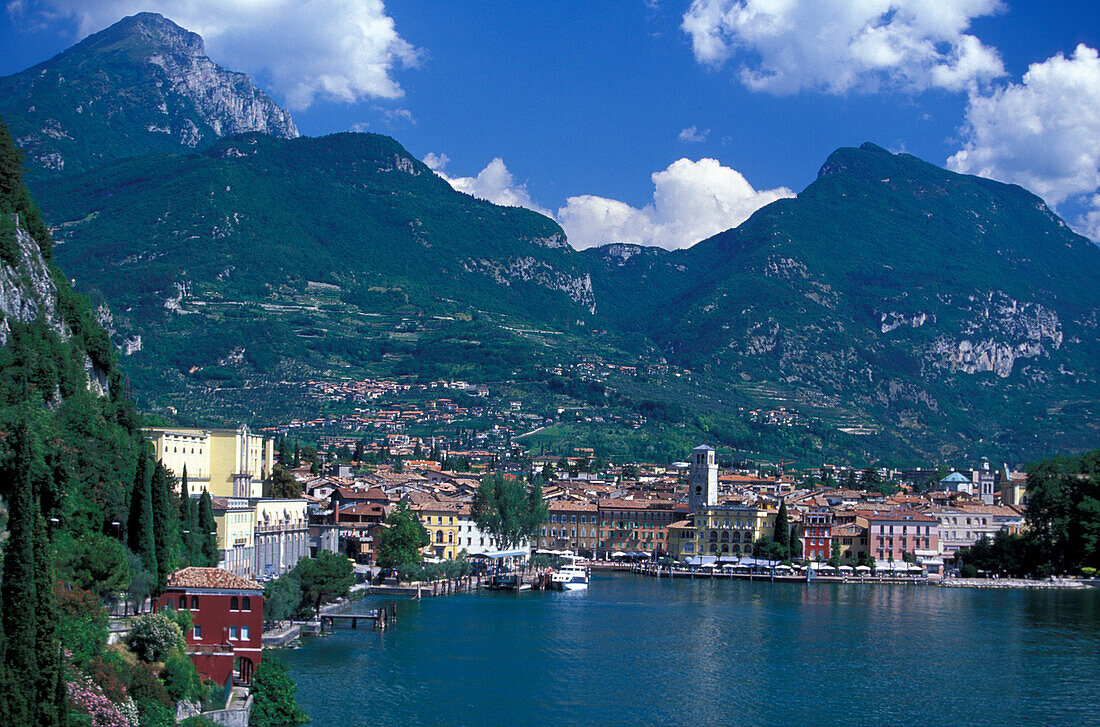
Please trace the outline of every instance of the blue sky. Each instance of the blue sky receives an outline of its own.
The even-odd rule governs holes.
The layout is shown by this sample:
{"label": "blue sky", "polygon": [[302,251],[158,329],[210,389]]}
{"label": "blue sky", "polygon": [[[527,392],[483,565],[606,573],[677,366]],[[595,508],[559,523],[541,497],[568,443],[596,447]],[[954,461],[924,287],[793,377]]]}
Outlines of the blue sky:
{"label": "blue sky", "polygon": [[1094,0],[1035,2],[996,0],[661,0],[511,2],[368,0],[16,0],[7,3],[0,24],[0,75],[24,69],[127,14],[152,9],[205,36],[209,56],[226,67],[246,71],[292,112],[302,134],[315,135],[351,129],[391,134],[419,158],[426,158],[457,187],[497,202],[529,206],[557,217],[577,247],[618,240],[678,248],[743,221],[757,207],[806,187],[831,150],[868,141],[962,171],[1022,184],[1045,198],[1079,231],[1100,240],[1100,4]]}

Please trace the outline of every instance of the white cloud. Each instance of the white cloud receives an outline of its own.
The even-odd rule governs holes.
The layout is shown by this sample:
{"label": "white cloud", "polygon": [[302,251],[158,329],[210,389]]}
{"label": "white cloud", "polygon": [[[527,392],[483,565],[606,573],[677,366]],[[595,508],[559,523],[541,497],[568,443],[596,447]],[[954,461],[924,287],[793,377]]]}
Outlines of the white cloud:
{"label": "white cloud", "polygon": [[1000,11],[1001,0],[694,0],[683,18],[682,28],[691,38],[697,61],[718,67],[735,58],[740,62],[739,78],[748,89],[788,95],[808,88],[838,95],[855,91],[872,92],[883,85],[913,91],[934,87],[957,91],[1005,74],[999,53],[965,32],[973,19]]}
{"label": "white cloud", "polygon": [[1059,54],[1045,61],[1031,65],[1019,84],[1011,83],[988,94],[971,94],[962,131],[963,148],[948,159],[947,166],[953,170],[1018,184],[1034,192],[1054,207],[1072,198],[1092,207],[1074,226],[1095,240],[1100,240],[1100,162],[1100,56],[1097,51],[1081,44],[1069,59]]}
{"label": "white cloud", "polygon": [[364,133],[369,131],[370,126],[369,122],[355,122],[350,125],[349,130],[353,132],[360,133]]}
{"label": "white cloud", "polygon": [[679,140],[688,143],[699,143],[704,142],[710,133],[710,129],[699,131],[695,125],[684,129],[679,134]]}
{"label": "white cloud", "polygon": [[367,98],[397,99],[404,91],[391,75],[396,66],[416,66],[421,53],[400,37],[381,0],[32,0],[8,8],[10,15],[41,22],[75,21],[81,37],[110,25],[125,16],[144,11],[155,11],[205,38],[210,56],[223,66],[269,79],[274,92],[293,110],[304,109],[319,99],[351,102]]}
{"label": "white cloud", "polygon": [[620,201],[589,195],[570,197],[557,215],[573,246],[580,249],[613,242],[628,242],[674,249],[686,247],[722,231],[738,225],[759,208],[781,198],[795,196],[788,188],[756,191],[738,171],[723,166],[715,159],[704,158],[696,161],[683,158],[651,176],[654,186],[653,202],[638,210]]}
{"label": "white cloud", "polygon": [[475,177],[464,177],[452,178],[443,173],[442,169],[449,160],[445,154],[437,155],[430,153],[425,157],[425,164],[457,190],[499,205],[522,207],[538,212],[549,217],[553,216],[550,211],[536,204],[527,192],[525,184],[517,184],[514,177],[501,158],[495,158]]}

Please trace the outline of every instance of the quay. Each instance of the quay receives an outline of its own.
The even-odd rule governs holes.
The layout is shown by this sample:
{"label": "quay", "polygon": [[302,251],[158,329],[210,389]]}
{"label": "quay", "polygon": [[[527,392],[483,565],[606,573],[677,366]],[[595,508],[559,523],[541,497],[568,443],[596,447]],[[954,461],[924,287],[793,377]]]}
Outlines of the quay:
{"label": "quay", "polygon": [[939,582],[922,577],[891,575],[834,575],[779,573],[772,569],[749,570],[688,568],[645,563],[628,566],[629,570],[638,575],[656,578],[674,578],[759,581],[801,583],[885,583],[923,585]]}

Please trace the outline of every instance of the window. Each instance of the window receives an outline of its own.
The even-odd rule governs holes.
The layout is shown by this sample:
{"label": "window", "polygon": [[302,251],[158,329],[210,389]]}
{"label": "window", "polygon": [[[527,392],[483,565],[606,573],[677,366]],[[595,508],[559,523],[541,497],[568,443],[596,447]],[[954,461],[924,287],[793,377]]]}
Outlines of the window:
{"label": "window", "polygon": [[238,626],[229,626],[229,640],[238,640]]}
{"label": "window", "polygon": [[246,611],[250,611],[251,609],[250,601],[250,597],[246,596],[242,600],[242,610]]}
{"label": "window", "polygon": [[199,610],[199,600],[198,596],[193,595],[191,598],[191,610]]}
{"label": "window", "polygon": [[250,636],[250,628],[244,625],[241,629],[241,640],[249,640]]}
{"label": "window", "polygon": [[186,595],[180,595],[178,601],[178,606],[179,610],[185,610],[187,607],[187,599]]}
{"label": "window", "polygon": [[193,628],[193,638],[197,640],[202,640],[202,625],[195,625]]}
{"label": "window", "polygon": [[232,596],[230,600],[230,611],[239,611],[239,600],[237,596]]}
{"label": "window", "polygon": [[577,521],[577,517],[578,516],[575,515],[571,516],[571,521],[572,523],[576,523]]}

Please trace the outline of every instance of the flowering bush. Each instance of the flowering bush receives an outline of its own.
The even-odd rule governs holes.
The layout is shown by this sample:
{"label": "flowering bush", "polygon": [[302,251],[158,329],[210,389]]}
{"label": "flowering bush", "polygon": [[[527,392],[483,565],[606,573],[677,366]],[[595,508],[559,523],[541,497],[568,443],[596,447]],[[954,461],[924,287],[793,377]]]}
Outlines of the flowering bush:
{"label": "flowering bush", "polygon": [[84,671],[112,702],[121,704],[128,697],[128,673],[122,673],[121,668],[129,669],[124,665],[120,668],[117,656],[106,654],[92,658],[84,667]]}
{"label": "flowering bush", "polygon": [[[129,720],[130,713],[123,714],[118,705],[109,700],[99,687],[86,675],[81,674],[68,683],[68,695],[75,710],[88,717],[93,727],[131,727],[136,724],[136,709],[132,709],[134,721]],[[129,707],[134,707],[131,700]]]}
{"label": "flowering bush", "polygon": [[159,661],[174,647],[184,649],[184,639],[179,627],[174,619],[162,613],[145,614],[135,619],[127,640],[129,646],[140,659],[148,663]]}

